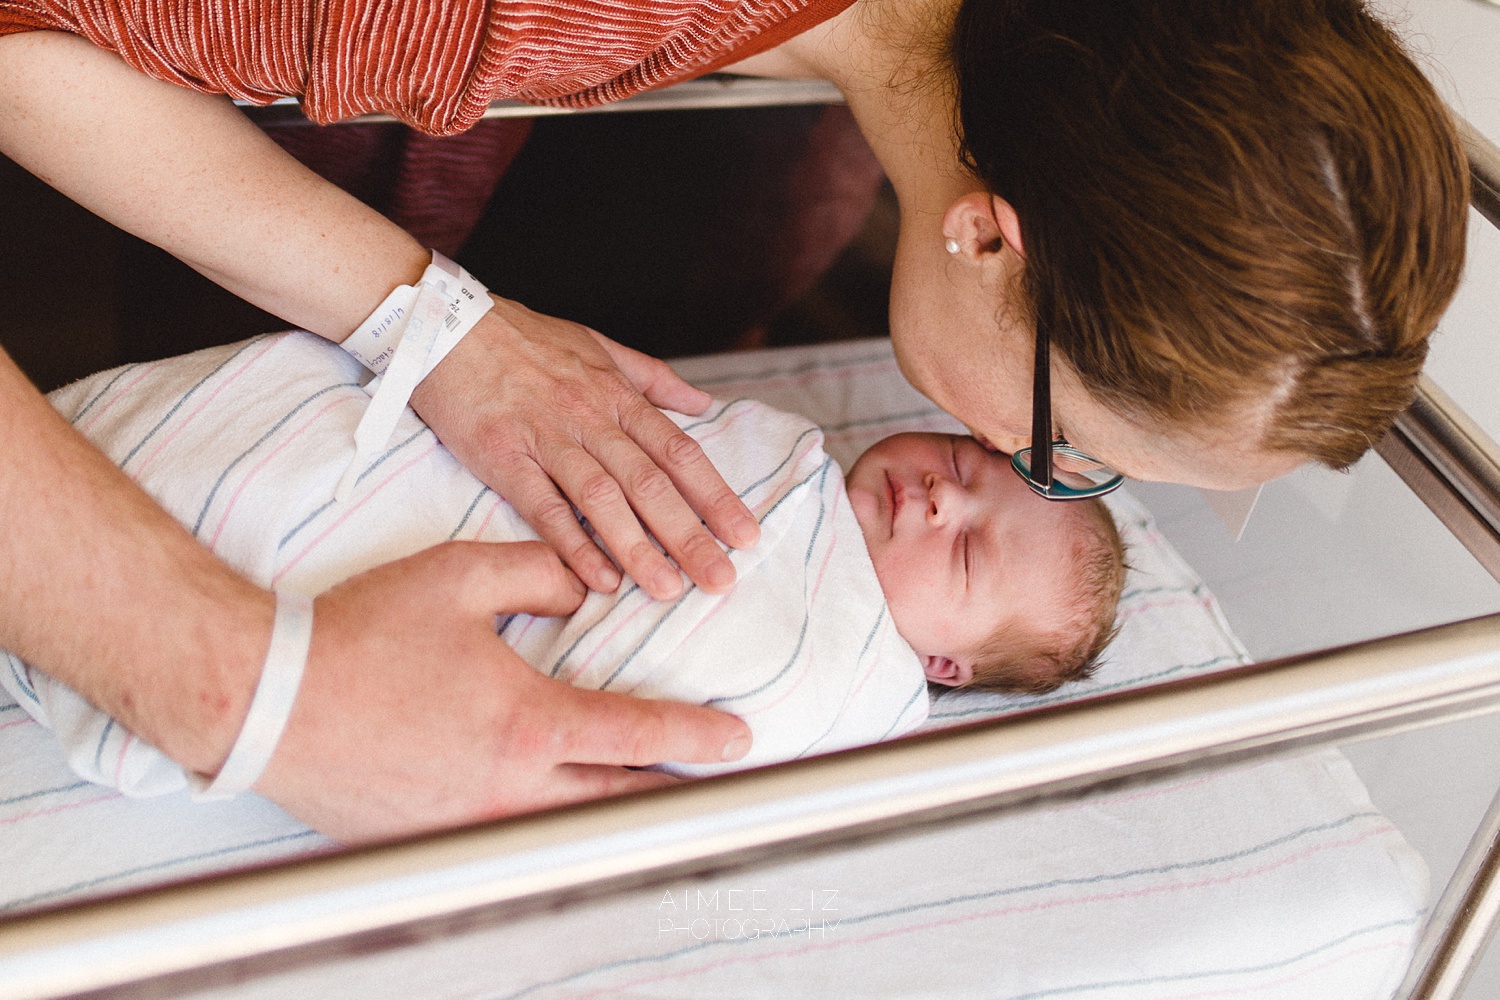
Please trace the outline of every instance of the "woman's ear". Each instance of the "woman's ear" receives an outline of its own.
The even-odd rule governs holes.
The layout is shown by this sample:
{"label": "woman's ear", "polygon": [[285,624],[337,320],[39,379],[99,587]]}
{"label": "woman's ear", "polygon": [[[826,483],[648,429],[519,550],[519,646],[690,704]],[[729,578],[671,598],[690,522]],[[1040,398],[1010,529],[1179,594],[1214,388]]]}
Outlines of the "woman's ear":
{"label": "woman's ear", "polygon": [[944,215],[942,229],[948,251],[975,260],[987,254],[1001,253],[1008,248],[1024,258],[1024,253],[1019,220],[1012,206],[1004,199],[987,192],[979,191],[965,195],[952,203]]}
{"label": "woman's ear", "polygon": [[958,662],[946,657],[931,655],[924,657],[924,671],[929,682],[958,688],[970,684],[973,679],[972,665]]}

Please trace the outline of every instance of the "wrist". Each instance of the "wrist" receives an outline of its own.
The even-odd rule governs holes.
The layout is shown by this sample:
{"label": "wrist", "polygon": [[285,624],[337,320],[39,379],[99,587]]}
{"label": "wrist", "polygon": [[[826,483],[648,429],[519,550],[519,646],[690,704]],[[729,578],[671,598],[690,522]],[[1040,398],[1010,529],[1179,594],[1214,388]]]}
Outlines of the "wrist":
{"label": "wrist", "polygon": [[178,618],[182,623],[175,645],[179,651],[179,663],[193,666],[167,673],[154,708],[141,704],[146,717],[129,725],[190,771],[214,775],[223,766],[246,719],[269,647],[275,616],[275,595],[237,577],[200,592],[198,603]]}

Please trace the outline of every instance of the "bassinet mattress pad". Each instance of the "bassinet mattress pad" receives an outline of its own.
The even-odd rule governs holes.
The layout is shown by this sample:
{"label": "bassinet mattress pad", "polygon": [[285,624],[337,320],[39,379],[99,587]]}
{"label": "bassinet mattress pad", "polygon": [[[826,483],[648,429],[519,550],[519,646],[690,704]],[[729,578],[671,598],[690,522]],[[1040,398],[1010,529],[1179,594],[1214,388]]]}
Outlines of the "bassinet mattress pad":
{"label": "bassinet mattress pad", "polygon": [[[220,989],[208,986],[191,996],[540,998],[617,997],[1077,997],[1126,1000],[1261,996],[1290,1000],[1383,1000],[1393,994],[1410,956],[1426,903],[1426,871],[1420,859],[1375,808],[1341,754],[1325,752],[1080,797],[1065,804],[980,818],[834,852],[676,880],[386,952],[336,959]],[[329,850],[334,846],[258,797],[194,806],[181,794],[137,801],[80,780],[67,769],[49,735],[15,704],[0,704],[0,914]],[[1039,698],[948,692],[933,700],[928,728],[1002,714],[1032,705],[1212,671],[1248,661],[1201,580],[1158,533],[1149,512],[1126,495],[1109,497],[1132,565],[1119,614],[1121,633],[1094,678]],[[685,360],[675,367],[719,398],[754,398],[807,416],[823,428],[826,452],[845,465],[881,436],[907,430],[962,431],[902,380],[886,341],[869,341]]]}

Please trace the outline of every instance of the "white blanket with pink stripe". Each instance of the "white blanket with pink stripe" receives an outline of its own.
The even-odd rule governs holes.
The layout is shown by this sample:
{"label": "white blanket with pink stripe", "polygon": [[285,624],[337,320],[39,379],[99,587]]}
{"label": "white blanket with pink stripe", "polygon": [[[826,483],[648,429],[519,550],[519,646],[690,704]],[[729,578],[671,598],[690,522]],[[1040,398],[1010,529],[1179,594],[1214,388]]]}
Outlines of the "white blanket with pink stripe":
{"label": "white blanket with pink stripe", "polygon": [[[691,588],[675,602],[654,601],[628,579],[614,594],[591,593],[567,619],[516,615],[500,623],[503,638],[537,669],[578,686],[712,705],[745,718],[755,738],[750,756],[731,765],[671,766],[676,773],[709,774],[872,743],[914,729],[927,717],[926,683],[919,660],[894,628],[836,464],[823,450],[823,434],[813,423],[749,399],[716,402],[700,417],[675,416],[761,521],[762,539],[753,549],[729,552],[740,581],[728,595]],[[306,333],[288,333],[99,374],[54,393],[52,403],[213,550],[262,585],[313,595],[363,570],[451,539],[507,541],[537,538],[510,506],[466,471],[408,409],[385,451],[369,464],[348,501],[337,503],[332,494],[353,453],[352,433],[369,398],[360,386],[362,368],[342,351]],[[186,781],[177,766],[63,685],[11,658],[0,680],[32,716],[54,729],[76,774],[135,796],[176,792]]]}

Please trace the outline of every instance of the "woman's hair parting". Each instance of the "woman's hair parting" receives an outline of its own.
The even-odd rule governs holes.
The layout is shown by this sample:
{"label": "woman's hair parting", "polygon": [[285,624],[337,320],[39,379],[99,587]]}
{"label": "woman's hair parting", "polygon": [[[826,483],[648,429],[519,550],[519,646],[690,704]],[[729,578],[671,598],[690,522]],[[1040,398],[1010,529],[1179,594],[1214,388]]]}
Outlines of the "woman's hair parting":
{"label": "woman's hair parting", "polygon": [[963,0],[952,37],[963,157],[987,188],[1010,203],[1020,219],[1026,263],[1023,306],[1070,361],[1092,396],[1133,420],[1227,427],[1253,413],[1260,447],[1306,455],[1334,467],[1346,467],[1373,445],[1412,398],[1430,334],[1458,284],[1463,264],[1468,192],[1467,167],[1452,118],[1394,35],[1357,0]]}
{"label": "woman's hair parting", "polygon": [[971,687],[1038,695],[1092,675],[1104,650],[1117,634],[1116,616],[1127,571],[1124,546],[1113,518],[1102,500],[1070,501],[1068,510],[1076,516],[1059,544],[1067,547],[1072,589],[1058,615],[1044,615],[1053,622],[1053,631],[1008,623],[988,640],[977,659]]}

